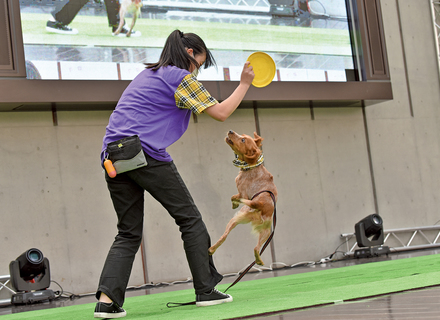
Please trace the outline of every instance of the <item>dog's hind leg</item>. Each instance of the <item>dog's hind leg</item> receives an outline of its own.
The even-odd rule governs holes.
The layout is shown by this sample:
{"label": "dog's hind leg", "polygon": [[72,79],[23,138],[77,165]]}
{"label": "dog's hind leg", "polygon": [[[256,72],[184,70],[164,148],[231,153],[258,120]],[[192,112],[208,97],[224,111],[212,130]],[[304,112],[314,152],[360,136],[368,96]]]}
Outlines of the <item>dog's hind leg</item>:
{"label": "dog's hind leg", "polygon": [[121,6],[120,14],[119,12],[120,18],[119,25],[117,29],[113,34],[114,36],[118,35],[121,31],[123,26],[124,26],[124,20],[126,12]]}
{"label": "dog's hind leg", "polygon": [[132,22],[129,30],[126,36],[129,37],[130,37],[138,16],[140,10],[136,9],[136,10],[133,14]]}
{"label": "dog's hind leg", "polygon": [[241,224],[250,222],[250,220],[248,216],[250,208],[248,207],[243,207],[228,223],[226,227],[226,229],[224,233],[216,243],[208,249],[209,254],[213,256],[214,253],[218,248],[226,239],[231,230],[235,228],[238,224]]}
{"label": "dog's hind leg", "polygon": [[262,229],[260,233],[257,245],[254,249],[255,260],[256,264],[260,265],[264,265],[264,263],[261,258],[260,255],[259,250],[260,252],[261,247],[266,241],[269,238],[271,229]]}
{"label": "dog's hind leg", "polygon": [[226,227],[226,229],[224,233],[216,243],[208,249],[209,254],[212,255],[213,255],[218,248],[226,239],[231,230],[236,227],[238,223],[237,224],[236,220],[234,216],[229,222]]}

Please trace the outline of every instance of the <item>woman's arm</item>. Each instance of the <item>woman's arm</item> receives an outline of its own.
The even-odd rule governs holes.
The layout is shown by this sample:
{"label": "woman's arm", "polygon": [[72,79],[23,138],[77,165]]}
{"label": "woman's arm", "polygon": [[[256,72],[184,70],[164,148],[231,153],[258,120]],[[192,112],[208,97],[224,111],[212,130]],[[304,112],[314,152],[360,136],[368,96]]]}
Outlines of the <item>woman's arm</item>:
{"label": "woman's arm", "polygon": [[236,109],[243,99],[253,81],[255,75],[254,74],[253,69],[248,60],[244,65],[241,77],[240,83],[234,91],[228,98],[223,101],[212,106],[203,111],[216,120],[224,122]]}

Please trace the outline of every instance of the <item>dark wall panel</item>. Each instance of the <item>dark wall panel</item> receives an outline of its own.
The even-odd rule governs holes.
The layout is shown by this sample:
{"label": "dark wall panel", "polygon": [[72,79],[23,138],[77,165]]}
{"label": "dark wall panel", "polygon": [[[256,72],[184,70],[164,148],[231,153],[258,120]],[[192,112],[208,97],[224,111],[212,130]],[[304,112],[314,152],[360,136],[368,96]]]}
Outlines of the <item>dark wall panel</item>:
{"label": "dark wall panel", "polygon": [[24,52],[22,42],[22,36],[19,12],[19,1],[15,0],[0,0],[0,77],[25,77],[26,75],[24,56]]}
{"label": "dark wall panel", "polygon": [[364,67],[364,72],[367,80],[390,80],[385,44],[385,40],[382,19],[382,15],[380,7],[380,0],[357,0],[358,14],[359,24],[362,37],[362,47]]}
{"label": "dark wall panel", "polygon": [[0,46],[2,49],[0,52],[0,70],[9,70],[13,69],[12,51],[11,44],[11,38],[9,24],[8,8],[8,4],[6,0],[1,0],[0,3]]}

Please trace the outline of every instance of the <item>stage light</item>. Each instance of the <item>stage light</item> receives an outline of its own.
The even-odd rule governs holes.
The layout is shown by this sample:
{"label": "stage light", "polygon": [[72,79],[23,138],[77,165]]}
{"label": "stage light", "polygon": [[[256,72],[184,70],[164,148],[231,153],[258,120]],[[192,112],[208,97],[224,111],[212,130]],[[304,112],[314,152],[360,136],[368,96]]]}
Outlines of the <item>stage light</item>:
{"label": "stage light", "polygon": [[48,288],[50,285],[50,275],[49,260],[43,256],[42,252],[39,249],[33,248],[26,251],[9,264],[11,284],[16,293],[11,298],[11,304],[24,304],[47,300],[51,300],[55,298],[54,292]]}
{"label": "stage light", "polygon": [[[383,233],[383,222],[381,217],[377,214],[373,214],[366,217],[357,223],[355,225],[355,233],[357,242],[359,247],[367,247],[384,244],[383,243],[384,238]],[[373,237],[370,239],[368,238]]]}
{"label": "stage light", "polygon": [[[381,254],[389,254],[389,248],[383,245],[384,241],[383,222],[382,218],[377,214],[371,214],[355,224],[355,233],[357,244],[360,249],[355,251],[355,257],[359,258],[362,257],[366,257],[377,256]],[[364,247],[368,247],[369,248],[361,249]]]}

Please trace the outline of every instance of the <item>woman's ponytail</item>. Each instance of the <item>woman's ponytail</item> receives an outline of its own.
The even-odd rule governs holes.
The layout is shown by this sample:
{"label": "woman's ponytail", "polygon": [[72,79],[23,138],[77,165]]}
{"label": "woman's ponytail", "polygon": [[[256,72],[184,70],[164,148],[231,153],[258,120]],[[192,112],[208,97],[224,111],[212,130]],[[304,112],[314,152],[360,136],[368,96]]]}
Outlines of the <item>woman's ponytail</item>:
{"label": "woman's ponytail", "polygon": [[198,62],[193,57],[188,54],[187,49],[193,49],[194,56],[201,54],[206,53],[206,60],[204,66],[205,69],[216,64],[211,52],[207,48],[203,40],[197,35],[193,33],[183,33],[182,31],[175,29],[168,37],[160,57],[159,62],[155,63],[147,63],[147,68],[154,70],[160,69],[160,67],[172,65],[189,71],[192,64],[199,68]]}

